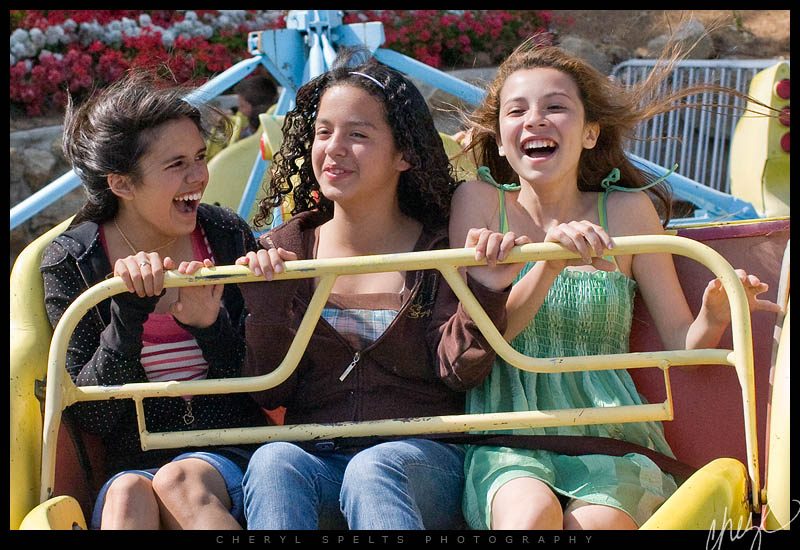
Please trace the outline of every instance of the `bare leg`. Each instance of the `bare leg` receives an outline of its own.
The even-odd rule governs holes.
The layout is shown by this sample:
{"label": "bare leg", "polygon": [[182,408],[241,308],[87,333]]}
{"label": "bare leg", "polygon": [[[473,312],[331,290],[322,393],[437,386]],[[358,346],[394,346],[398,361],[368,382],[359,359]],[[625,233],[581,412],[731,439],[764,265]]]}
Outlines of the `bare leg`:
{"label": "bare leg", "polygon": [[219,529],[242,530],[241,525],[230,515],[231,502],[224,480],[215,468],[203,460],[192,458],[188,458],[167,464],[158,470],[153,481],[154,490],[161,505],[161,516],[165,529]]}
{"label": "bare leg", "polygon": [[577,500],[571,500],[564,513],[564,529],[569,530],[633,530],[638,528],[636,524],[628,514],[614,507],[592,504]]}
{"label": "bare leg", "polygon": [[495,494],[492,504],[492,511],[491,528],[502,530],[510,529],[519,530],[558,530],[562,529],[563,517],[561,505],[557,497],[547,484],[539,480],[528,477],[514,479],[503,485]]}
{"label": "bare leg", "polygon": [[151,481],[145,477],[134,474],[124,474],[114,480],[107,491],[102,512],[101,529],[121,529],[132,530],[139,529],[156,530],[160,528],[159,507],[153,489]]}

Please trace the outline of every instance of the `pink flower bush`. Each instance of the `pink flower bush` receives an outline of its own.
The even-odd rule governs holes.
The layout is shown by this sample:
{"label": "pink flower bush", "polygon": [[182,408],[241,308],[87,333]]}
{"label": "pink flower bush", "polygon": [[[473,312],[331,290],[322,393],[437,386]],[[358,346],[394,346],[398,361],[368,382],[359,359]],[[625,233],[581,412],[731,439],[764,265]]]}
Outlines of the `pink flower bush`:
{"label": "pink flower bush", "polygon": [[[101,87],[115,80],[131,67],[167,67],[178,82],[198,85],[248,56],[246,42],[248,31],[285,27],[285,11],[270,10],[10,10],[11,35],[10,86],[11,109],[32,116],[63,112],[67,90],[78,102],[95,87]],[[431,66],[444,69],[496,64],[524,39],[535,35],[543,44],[552,40],[547,28],[551,18],[549,12],[526,10],[467,10],[459,11],[429,10],[342,11],[344,22],[383,21],[386,41],[383,47],[403,53]]]}

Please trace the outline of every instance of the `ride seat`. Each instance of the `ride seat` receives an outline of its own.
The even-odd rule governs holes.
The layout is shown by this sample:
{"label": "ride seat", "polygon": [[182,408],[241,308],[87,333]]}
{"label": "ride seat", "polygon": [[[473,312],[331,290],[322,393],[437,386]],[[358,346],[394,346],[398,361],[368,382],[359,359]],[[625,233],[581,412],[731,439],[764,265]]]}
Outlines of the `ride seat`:
{"label": "ride seat", "polygon": [[[259,155],[260,139],[260,134],[256,133],[240,140],[228,146],[218,153],[208,162],[209,181],[201,201],[208,204],[215,204],[238,211],[239,203],[255,161]],[[263,186],[268,180],[269,174],[265,174],[256,196],[256,202],[265,196]],[[247,221],[252,220],[253,209],[248,215]]]}
{"label": "ride seat", "polygon": [[[736,458],[744,464],[748,462],[744,434],[742,395],[735,369],[720,364],[696,368],[678,367],[669,370],[674,404],[674,420],[663,423],[666,437],[677,458],[685,463],[698,468],[717,458],[725,457]],[[789,238],[789,219],[775,219],[678,229],[677,234],[703,243],[720,253],[732,266],[756,275],[769,285],[769,291],[760,297],[775,301],[779,285],[783,255]],[[766,424],[770,387],[770,370],[776,313],[756,312],[751,315],[755,379],[760,475],[764,479]],[[674,255],[674,260],[679,279],[693,314],[697,316],[705,287],[714,276],[706,267],[684,256]],[[664,349],[651,316],[637,292],[630,343],[631,352],[659,351]],[[665,401],[664,380],[660,370],[648,368],[629,370],[640,393],[652,403]],[[730,326],[723,335],[718,348],[733,349]]]}
{"label": "ride seat", "polygon": [[[22,251],[13,266],[10,278],[10,433],[11,527],[16,529],[28,511],[39,503],[42,440],[43,402],[48,361],[49,345],[53,333],[44,305],[44,284],[39,268],[43,252],[50,242],[67,228],[73,218],[69,218],[37,238]],[[90,514],[95,494],[105,477],[103,444],[98,436],[80,432],[63,416],[58,438],[55,484],[52,495],[69,495],[77,499],[86,517]],[[88,472],[81,463],[84,456],[87,460]]]}

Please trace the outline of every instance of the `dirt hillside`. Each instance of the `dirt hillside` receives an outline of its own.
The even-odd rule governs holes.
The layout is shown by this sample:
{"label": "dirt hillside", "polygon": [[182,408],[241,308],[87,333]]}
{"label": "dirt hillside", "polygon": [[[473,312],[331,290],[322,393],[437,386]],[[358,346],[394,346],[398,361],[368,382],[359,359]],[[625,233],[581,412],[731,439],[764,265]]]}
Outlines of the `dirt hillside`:
{"label": "dirt hillside", "polygon": [[710,31],[717,55],[721,58],[789,58],[790,32],[790,10],[551,10],[554,16],[554,27],[559,33],[574,35],[592,42],[600,49],[609,50],[628,51],[637,57],[636,53],[645,49],[649,41],[661,35],[666,34],[684,18],[695,17]]}

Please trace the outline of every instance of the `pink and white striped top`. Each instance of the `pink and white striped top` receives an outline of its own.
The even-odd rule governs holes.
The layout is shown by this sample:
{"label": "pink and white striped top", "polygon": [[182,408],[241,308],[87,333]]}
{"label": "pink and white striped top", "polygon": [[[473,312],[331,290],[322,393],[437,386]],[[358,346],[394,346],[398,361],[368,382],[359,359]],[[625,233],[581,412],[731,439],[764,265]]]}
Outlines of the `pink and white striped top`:
{"label": "pink and white striped top", "polygon": [[[179,381],[188,380],[205,379],[208,371],[208,365],[196,340],[190,333],[181,327],[169,313],[150,313],[143,326],[141,360],[148,381],[154,382],[175,380]],[[207,258],[214,259],[209,243],[199,223],[192,234],[193,259],[201,260]],[[108,250],[102,225],[100,231],[100,238],[107,255]],[[183,396],[188,400],[192,396]]]}
{"label": "pink and white striped top", "polygon": [[179,380],[193,380],[206,378],[208,365],[196,340],[184,329],[177,324],[170,313],[151,313],[145,324],[142,338],[141,363],[149,381],[153,382]]}
{"label": "pink and white striped top", "polygon": [[[155,382],[205,379],[208,371],[208,365],[196,340],[190,333],[181,327],[169,313],[151,313],[143,326],[141,359],[148,381]],[[194,259],[213,258],[209,243],[199,223],[192,235]],[[185,400],[192,396],[184,396]]]}

